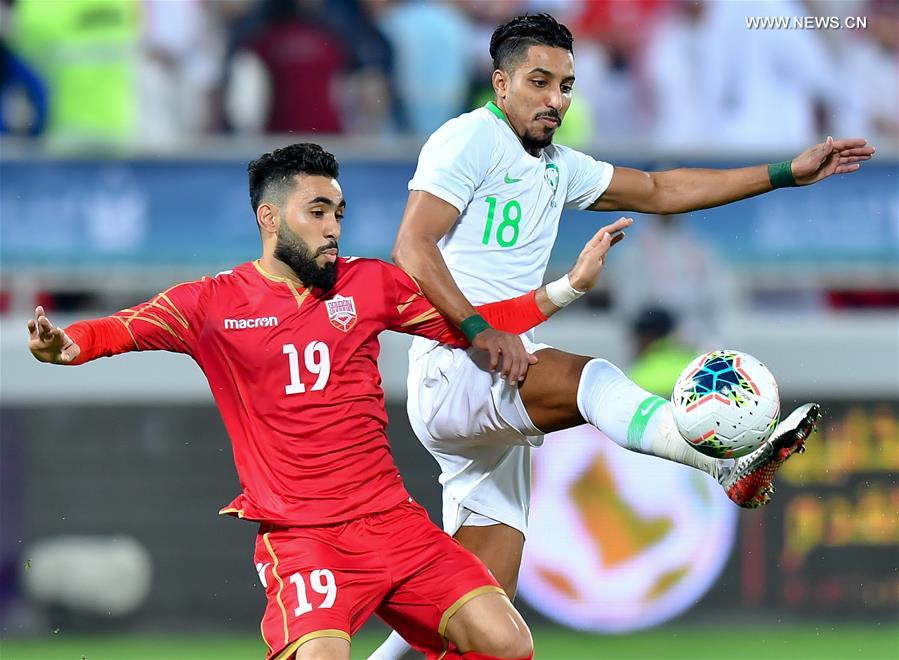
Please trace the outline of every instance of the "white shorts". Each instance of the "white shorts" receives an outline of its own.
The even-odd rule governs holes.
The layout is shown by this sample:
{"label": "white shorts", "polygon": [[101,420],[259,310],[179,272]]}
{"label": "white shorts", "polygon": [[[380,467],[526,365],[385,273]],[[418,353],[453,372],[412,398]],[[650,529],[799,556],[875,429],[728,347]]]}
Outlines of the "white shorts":
{"label": "white shorts", "polygon": [[[411,425],[418,438],[440,465],[441,473],[439,480],[443,488],[443,526],[452,535],[464,524],[485,525],[484,518],[505,524],[526,533],[529,507],[531,474],[530,449],[543,443],[543,433],[534,426],[526,411],[517,386],[511,386],[498,374],[491,372],[487,365],[488,355],[474,349],[459,349],[416,338],[409,353],[408,396],[407,409]],[[525,347],[530,353],[549,347],[522,336]]]}

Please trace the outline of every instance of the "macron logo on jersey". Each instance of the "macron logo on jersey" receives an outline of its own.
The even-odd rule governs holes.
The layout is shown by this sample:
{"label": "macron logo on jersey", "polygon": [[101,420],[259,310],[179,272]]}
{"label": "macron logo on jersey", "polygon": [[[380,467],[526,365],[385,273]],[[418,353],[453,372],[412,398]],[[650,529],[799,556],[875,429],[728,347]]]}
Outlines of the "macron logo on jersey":
{"label": "macron logo on jersey", "polygon": [[244,319],[224,319],[224,328],[227,330],[236,330],[265,327],[274,327],[278,325],[278,318],[274,316]]}

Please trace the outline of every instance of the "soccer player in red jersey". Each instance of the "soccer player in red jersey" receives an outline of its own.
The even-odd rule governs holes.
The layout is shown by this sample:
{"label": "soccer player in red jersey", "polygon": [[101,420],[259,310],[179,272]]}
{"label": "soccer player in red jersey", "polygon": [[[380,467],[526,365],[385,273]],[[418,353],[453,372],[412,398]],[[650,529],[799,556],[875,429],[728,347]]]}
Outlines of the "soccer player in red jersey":
{"label": "soccer player in red jersey", "polygon": [[[351,636],[374,612],[430,657],[531,658],[533,651],[530,633],[517,611],[482,563],[434,524],[407,492],[392,459],[385,431],[387,421],[377,362],[379,333],[387,329],[428,337],[457,346],[479,345],[484,321],[460,323],[467,337],[438,313],[409,276],[395,266],[376,260],[337,257],[344,206],[335,157],[313,144],[297,144],[266,154],[249,164],[250,196],[262,239],[262,258],[211,277],[177,285],[146,302],[102,319],[78,322],[64,329],[53,326],[40,306],[29,323],[29,348],[39,361],[72,365],[133,350],[164,350],[189,354],[204,371],[230,437],[242,493],[220,512],[259,522],[254,561],[268,600],[261,627],[269,658],[349,658]],[[477,308],[491,325],[516,334],[529,329],[559,309],[546,296],[545,287],[518,298]],[[631,221],[623,219],[604,228],[588,243],[568,277],[584,289],[596,284],[606,253]],[[511,361],[499,350],[489,354],[491,366],[514,378],[528,365]]]}

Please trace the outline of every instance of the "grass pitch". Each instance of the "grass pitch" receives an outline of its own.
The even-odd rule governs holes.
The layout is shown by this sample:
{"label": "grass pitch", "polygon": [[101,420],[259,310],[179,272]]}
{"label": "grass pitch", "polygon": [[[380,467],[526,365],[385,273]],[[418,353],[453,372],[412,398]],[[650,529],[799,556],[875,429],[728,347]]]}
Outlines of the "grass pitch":
{"label": "grass pitch", "polygon": [[[534,629],[536,657],[542,660],[670,660],[674,659],[695,660],[741,660],[781,660],[897,660],[899,656],[899,628],[895,625],[834,625],[824,624],[752,626],[669,626],[638,634],[618,636],[598,636],[552,628]],[[59,633],[41,638],[5,638],[0,641],[0,659],[11,660],[260,660],[265,656],[261,638],[251,636],[116,636],[76,637]],[[352,658],[362,660],[384,638],[381,631],[369,631],[354,637]]]}

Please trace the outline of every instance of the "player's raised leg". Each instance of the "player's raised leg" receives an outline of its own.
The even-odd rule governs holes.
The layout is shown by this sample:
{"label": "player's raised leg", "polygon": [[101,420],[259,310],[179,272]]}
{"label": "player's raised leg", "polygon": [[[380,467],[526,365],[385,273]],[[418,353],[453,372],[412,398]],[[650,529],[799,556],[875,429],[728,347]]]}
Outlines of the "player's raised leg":
{"label": "player's raised leg", "polygon": [[573,427],[587,422],[598,428],[615,443],[631,450],[668,459],[700,469],[718,479],[722,463],[695,450],[684,441],[677,430],[667,401],[642,389],[625,376],[621,370],[606,360],[575,355],[554,349],[547,349],[538,352],[540,360],[529,373],[520,390],[521,398],[531,420],[538,429],[549,432]]}
{"label": "player's raised leg", "polygon": [[697,451],[682,437],[675,424],[669,402],[640,388],[608,360],[587,358],[552,349],[546,349],[538,352],[539,362],[532,366],[520,390],[520,396],[531,420],[536,427],[547,432],[568,428],[586,422],[592,424],[617,444],[630,450],[670,460],[702,470],[717,479],[732,500],[741,507],[754,508],[767,502],[773,489],[773,475],[793,453],[801,452],[821,412],[818,404],[805,404],[781,422],[770,439],[750,455],[736,460],[712,458]]}

